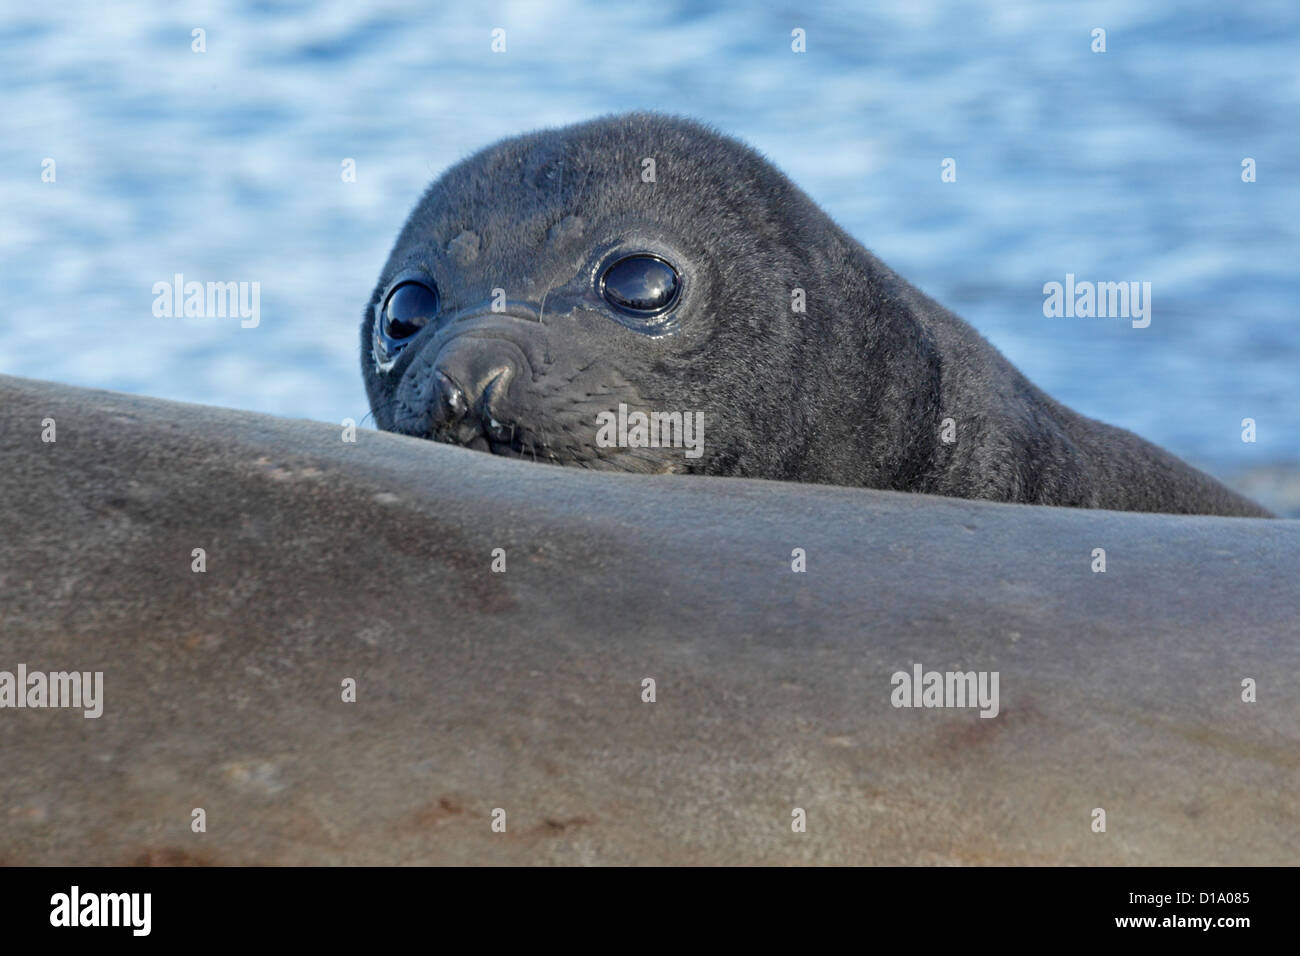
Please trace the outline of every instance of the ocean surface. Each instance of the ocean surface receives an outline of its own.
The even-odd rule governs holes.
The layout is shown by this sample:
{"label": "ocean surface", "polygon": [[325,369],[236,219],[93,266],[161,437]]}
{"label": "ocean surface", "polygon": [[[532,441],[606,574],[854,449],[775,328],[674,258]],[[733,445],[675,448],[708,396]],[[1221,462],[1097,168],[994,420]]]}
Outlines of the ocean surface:
{"label": "ocean surface", "polygon": [[[913,283],[966,318],[1042,388],[1082,412],[1131,429],[1222,475],[1300,460],[1300,3],[1187,3],[899,2],[728,4],[579,2],[474,4],[335,3],[113,3],[6,4],[0,16],[0,372],[328,421],[367,414],[357,355],[360,313],[397,231],[428,181],[450,164],[502,136],[635,107],[677,112],[703,119],[759,147],[847,230]],[[180,272],[187,280],[260,282],[261,322],[155,317],[153,285]],[[1077,280],[1151,282],[1151,325],[1138,330],[1126,319],[1044,317],[1044,283]],[[490,52],[493,28],[505,29],[506,53]],[[1257,442],[1242,442],[1242,419],[1255,419]],[[806,31],[806,53],[791,52],[793,29]],[[1106,30],[1106,53],[1092,52],[1094,28]],[[944,159],[956,160],[956,181],[940,181]],[[1255,160],[1256,182],[1242,182],[1243,159]],[[194,29],[203,29],[207,52],[192,51]],[[355,160],[356,182],[340,177],[344,160]],[[46,159],[54,159],[54,182],[41,180]]]}

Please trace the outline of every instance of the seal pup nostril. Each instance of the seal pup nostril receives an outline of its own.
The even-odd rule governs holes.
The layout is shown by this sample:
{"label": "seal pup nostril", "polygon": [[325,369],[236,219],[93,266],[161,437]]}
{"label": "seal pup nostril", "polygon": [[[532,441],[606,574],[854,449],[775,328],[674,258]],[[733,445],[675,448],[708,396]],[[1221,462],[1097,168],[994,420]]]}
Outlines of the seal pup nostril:
{"label": "seal pup nostril", "polygon": [[435,416],[437,423],[451,425],[464,417],[469,407],[463,391],[445,374],[440,370],[435,372],[435,387],[437,394]]}
{"label": "seal pup nostril", "polygon": [[486,383],[482,389],[479,405],[483,417],[496,421],[492,414],[494,406],[498,405],[507,393],[513,374],[513,366],[509,364],[503,364],[488,372]]}

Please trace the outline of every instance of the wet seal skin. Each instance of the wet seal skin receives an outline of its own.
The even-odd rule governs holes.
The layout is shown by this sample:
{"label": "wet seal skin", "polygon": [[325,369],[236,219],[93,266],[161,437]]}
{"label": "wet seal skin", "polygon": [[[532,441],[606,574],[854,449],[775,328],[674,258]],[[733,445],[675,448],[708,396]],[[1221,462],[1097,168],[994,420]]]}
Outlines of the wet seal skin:
{"label": "wet seal skin", "polygon": [[[386,430],[542,462],[628,472],[677,472],[823,483],[1001,501],[1102,509],[1269,517],[1269,512],[1137,435],[1079,415],[1039,390],[968,324],[903,280],[840,228],[785,176],[750,147],[691,120],[636,112],[503,140],[452,167],[427,190],[397,239],[364,313],[361,335],[362,370],[377,425]],[[701,457],[688,459],[679,448],[605,447],[596,441],[597,417],[622,405],[645,412],[702,413],[708,431]]]}
{"label": "wet seal skin", "polygon": [[[104,671],[102,718],[50,709],[0,709],[0,860],[12,865],[760,865],[764,864],[1293,865],[1300,856],[1300,708],[1289,677],[1300,671],[1300,522],[1029,507],[824,485],[562,469],[366,429],[341,442],[339,426],[0,377],[0,609],[0,666]],[[972,708],[897,709],[891,674],[931,668],[1001,672],[997,717],[983,718]],[[808,549],[809,574],[791,574],[792,547]],[[195,806],[208,809],[208,833],[190,831]],[[1097,546],[1110,557],[1106,574],[1088,567]],[[44,417],[58,422],[57,443],[40,440]],[[1091,831],[1096,807],[1107,811],[1110,833]],[[341,680],[357,679],[357,702],[341,700]],[[793,808],[807,811],[807,832],[791,832]],[[206,573],[192,571],[194,547],[208,550]],[[1259,682],[1259,704],[1242,699],[1245,679]],[[657,680],[658,702],[642,700],[644,677]],[[491,569],[496,547],[508,551],[508,572]],[[508,832],[492,831],[496,807],[508,811]]]}

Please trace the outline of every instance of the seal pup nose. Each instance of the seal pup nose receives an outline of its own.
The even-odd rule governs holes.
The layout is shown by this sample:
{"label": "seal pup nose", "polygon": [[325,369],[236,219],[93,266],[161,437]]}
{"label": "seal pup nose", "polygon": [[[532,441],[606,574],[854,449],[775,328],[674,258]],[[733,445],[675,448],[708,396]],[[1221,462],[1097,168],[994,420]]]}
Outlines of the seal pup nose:
{"label": "seal pup nose", "polygon": [[466,335],[448,343],[438,355],[431,370],[433,378],[429,405],[431,431],[438,437],[474,447],[476,438],[488,438],[499,443],[509,442],[514,431],[505,409],[509,388],[516,375],[517,365],[508,348],[498,339]]}
{"label": "seal pup nose", "polygon": [[477,417],[486,422],[504,399],[514,375],[514,365],[506,360],[481,370],[471,371],[445,366],[440,361],[435,367],[434,398],[439,412],[444,421],[452,423],[468,417]]}
{"label": "seal pup nose", "polygon": [[449,377],[439,370],[435,370],[434,394],[436,407],[434,416],[436,421],[447,424],[453,424],[463,419],[468,407],[464,392]]}
{"label": "seal pup nose", "polygon": [[509,429],[498,422],[492,412],[493,402],[499,385],[503,385],[509,381],[511,370],[507,365],[492,370],[484,376],[470,379],[474,384],[465,388],[440,368],[433,371],[434,383],[430,414],[431,431],[435,434],[472,447],[479,447],[484,443],[475,441],[488,436],[498,441],[509,441]]}

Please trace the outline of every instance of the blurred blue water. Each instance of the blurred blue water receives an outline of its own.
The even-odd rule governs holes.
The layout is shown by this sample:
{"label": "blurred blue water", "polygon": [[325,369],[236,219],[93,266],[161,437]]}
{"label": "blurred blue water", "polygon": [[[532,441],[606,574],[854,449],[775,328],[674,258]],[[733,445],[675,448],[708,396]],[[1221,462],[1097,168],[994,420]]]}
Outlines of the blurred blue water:
{"label": "blurred blue water", "polygon": [[[1044,389],[1083,412],[1133,429],[1199,464],[1225,470],[1300,457],[1300,282],[1296,268],[1300,231],[1300,6],[1293,3],[1177,4],[998,2],[987,7],[927,0],[864,4],[725,3],[705,13],[689,2],[504,4],[354,4],[337,0],[321,4],[11,4],[0,15],[0,212],[0,372],[333,421],[366,413],[356,354],[359,314],[396,232],[429,179],[452,162],[501,136],[630,108],[659,108],[705,119],[761,148],[852,234],[921,288],[967,318]],[[1118,319],[1044,319],[1042,286],[1071,272],[1082,279],[1151,281],[1154,321],[1141,331]],[[245,331],[233,320],[154,318],[152,285],[179,272],[192,279],[260,281],[262,325]],[[1258,444],[1240,442],[1242,418],[1258,420]],[[489,52],[492,28],[506,28],[507,53]],[[939,181],[942,158],[957,159],[957,183]],[[1090,52],[1092,28],[1108,30],[1106,54]],[[807,30],[807,54],[790,52],[792,28]],[[1240,181],[1245,156],[1258,162],[1258,183]],[[358,182],[341,182],[340,162],[356,158]],[[192,28],[206,29],[207,53],[191,52]],[[57,160],[57,182],[41,183],[43,158]]]}

